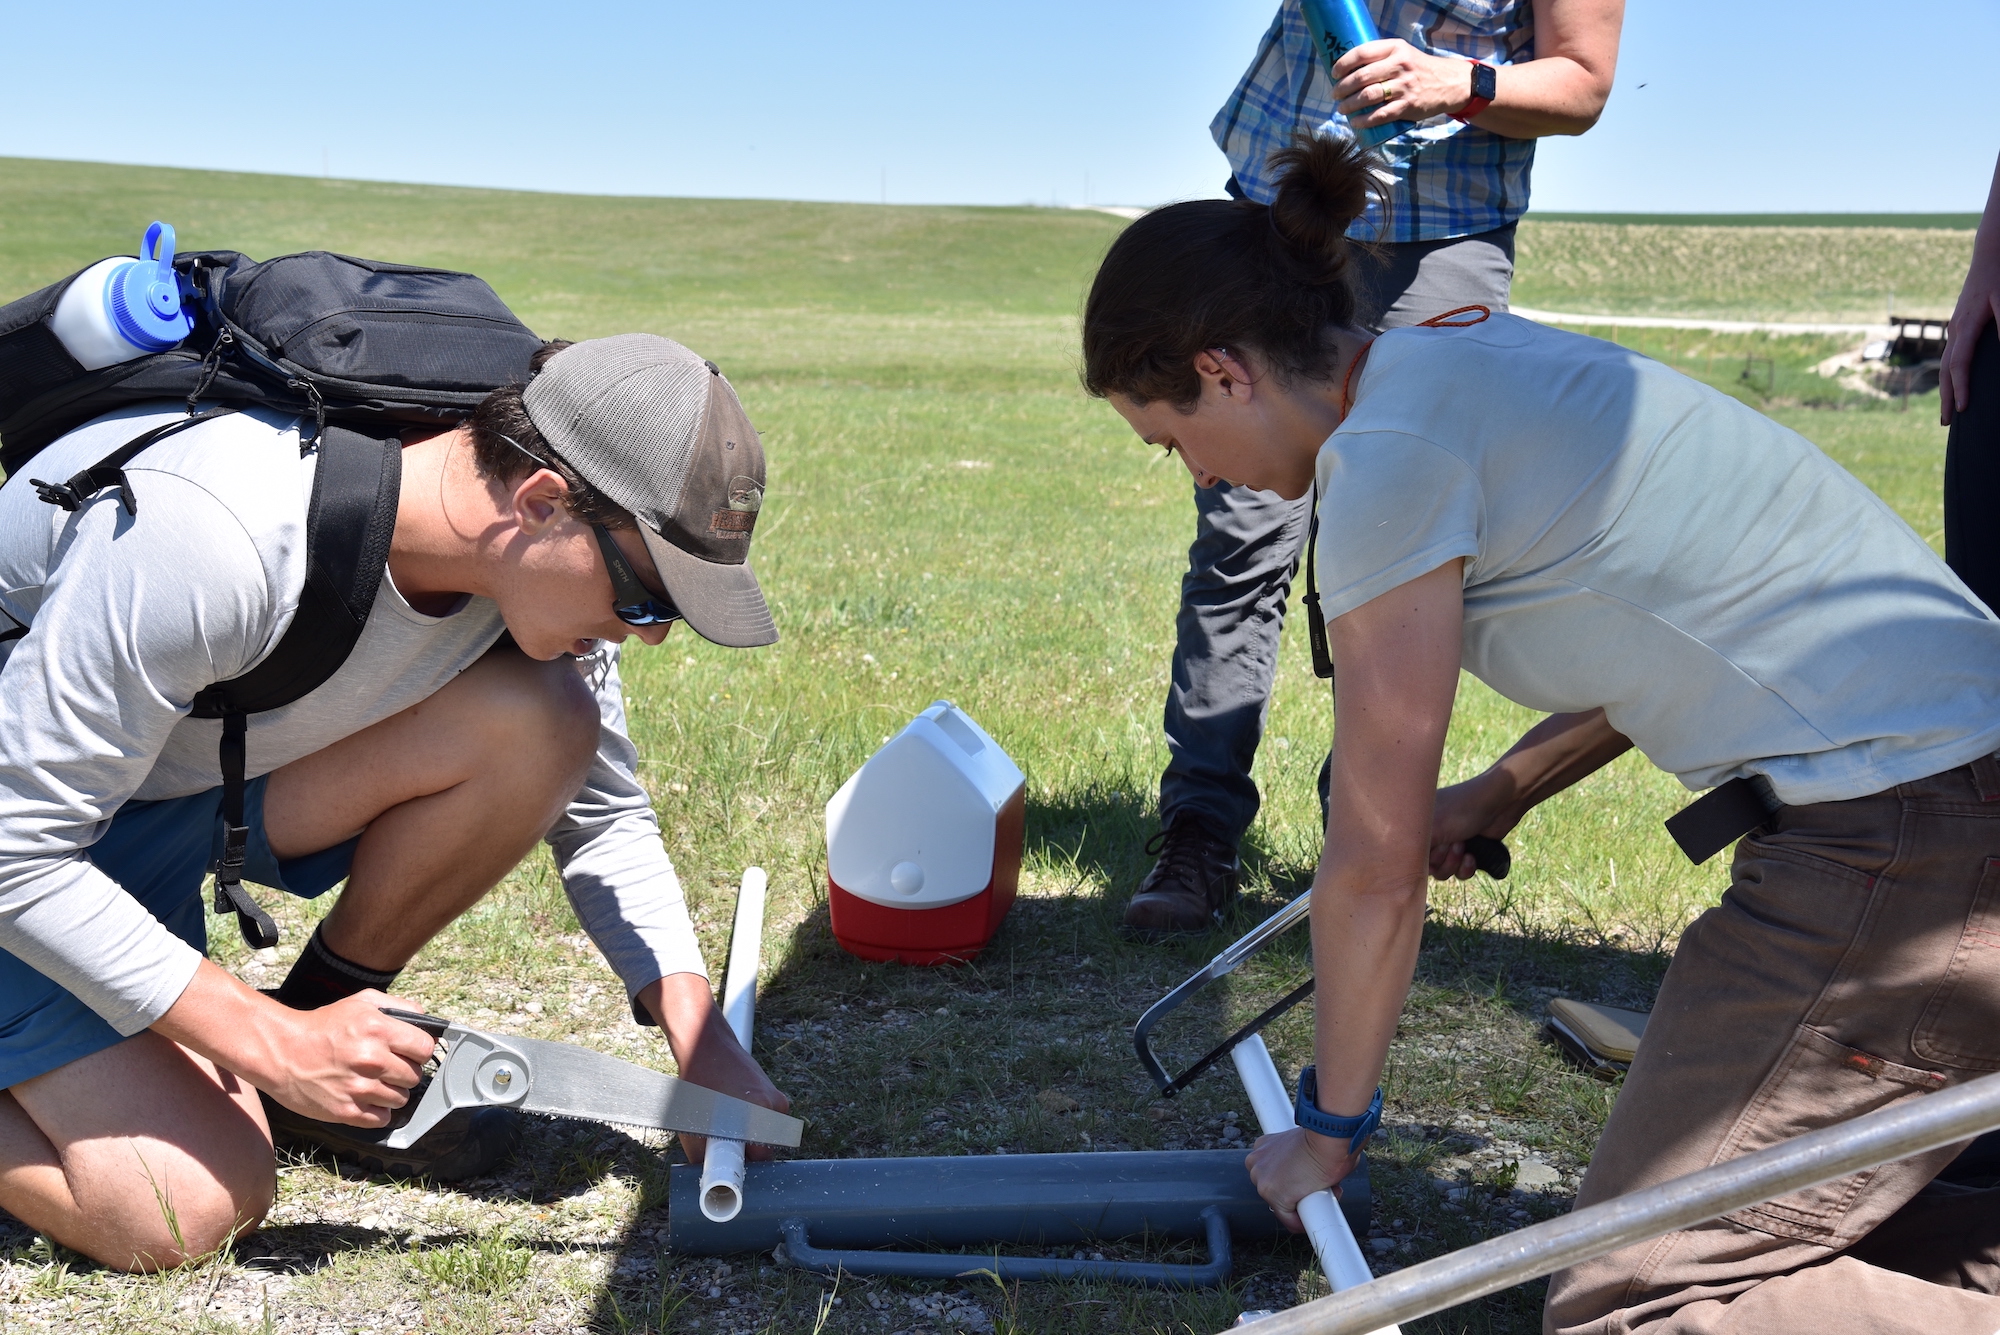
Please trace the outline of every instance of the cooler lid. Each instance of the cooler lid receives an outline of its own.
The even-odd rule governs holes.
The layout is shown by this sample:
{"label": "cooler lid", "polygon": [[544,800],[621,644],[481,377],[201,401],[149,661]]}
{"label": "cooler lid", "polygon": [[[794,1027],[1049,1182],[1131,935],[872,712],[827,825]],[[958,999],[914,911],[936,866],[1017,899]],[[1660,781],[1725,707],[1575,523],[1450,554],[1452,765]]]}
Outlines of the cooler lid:
{"label": "cooler lid", "polygon": [[950,702],[939,700],[883,745],[836,793],[826,808],[829,876],[842,890],[888,907],[937,908],[975,896],[989,885],[993,874],[997,813],[1023,788],[1024,778],[1017,766],[979,726]]}

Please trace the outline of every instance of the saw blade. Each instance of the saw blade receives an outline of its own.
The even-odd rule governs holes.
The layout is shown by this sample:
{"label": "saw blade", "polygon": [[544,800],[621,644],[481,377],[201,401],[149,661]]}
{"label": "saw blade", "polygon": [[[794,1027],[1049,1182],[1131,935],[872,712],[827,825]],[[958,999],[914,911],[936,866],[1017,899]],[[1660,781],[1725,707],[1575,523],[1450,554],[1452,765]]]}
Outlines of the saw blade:
{"label": "saw blade", "polygon": [[802,1143],[802,1120],[587,1048],[566,1043],[507,1035],[503,1042],[521,1052],[532,1073],[531,1088],[516,1106],[527,1111],[793,1148]]}

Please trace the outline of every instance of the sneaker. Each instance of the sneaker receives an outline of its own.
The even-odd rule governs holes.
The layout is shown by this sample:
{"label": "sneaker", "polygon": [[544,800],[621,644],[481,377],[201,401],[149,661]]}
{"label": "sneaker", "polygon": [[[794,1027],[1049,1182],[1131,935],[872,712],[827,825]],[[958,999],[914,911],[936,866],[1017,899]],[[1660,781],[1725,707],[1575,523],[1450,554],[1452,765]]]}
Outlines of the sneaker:
{"label": "sneaker", "polygon": [[1144,851],[1159,858],[1133,895],[1123,917],[1124,926],[1146,937],[1205,931],[1219,923],[1224,912],[1237,895],[1240,866],[1234,846],[1201,817],[1177,814],[1168,826],[1148,841]]}
{"label": "sneaker", "polygon": [[[423,1178],[451,1183],[487,1175],[515,1154],[522,1137],[522,1116],[516,1109],[497,1107],[455,1109],[407,1149],[389,1150],[381,1143],[404,1118],[397,1118],[387,1127],[367,1128],[309,1118],[290,1110],[263,1093],[262,1102],[276,1146],[296,1150],[322,1150],[369,1173],[401,1178]],[[429,1079],[411,1091],[405,1110],[414,1109]]]}

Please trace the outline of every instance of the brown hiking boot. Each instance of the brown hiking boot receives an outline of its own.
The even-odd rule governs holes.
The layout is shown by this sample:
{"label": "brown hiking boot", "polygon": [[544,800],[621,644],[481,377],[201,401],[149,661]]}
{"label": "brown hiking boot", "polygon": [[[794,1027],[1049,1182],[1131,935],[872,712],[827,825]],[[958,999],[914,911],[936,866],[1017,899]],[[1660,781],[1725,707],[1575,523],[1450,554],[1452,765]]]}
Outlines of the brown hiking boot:
{"label": "brown hiking boot", "polygon": [[1205,931],[1220,922],[1223,911],[1238,894],[1239,864],[1235,848],[1200,817],[1180,814],[1146,844],[1146,852],[1159,857],[1134,894],[1123,917],[1125,927],[1144,937]]}

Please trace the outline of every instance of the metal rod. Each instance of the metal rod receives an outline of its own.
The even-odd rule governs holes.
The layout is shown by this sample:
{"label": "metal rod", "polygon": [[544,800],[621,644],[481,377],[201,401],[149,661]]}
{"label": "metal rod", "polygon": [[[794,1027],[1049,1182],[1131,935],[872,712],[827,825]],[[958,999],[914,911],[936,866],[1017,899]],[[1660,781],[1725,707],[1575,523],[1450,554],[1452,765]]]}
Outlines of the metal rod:
{"label": "metal rod", "polygon": [[1969,1139],[2000,1126],[2000,1076],[1988,1076],[1807,1134],[1775,1146],[1427,1261],[1357,1287],[1256,1321],[1257,1335],[1359,1335],[1390,1322],[1419,1318],[1622,1248],[1865,1169]]}
{"label": "metal rod", "polygon": [[[1296,1208],[1326,1278],[1336,1293],[1371,1283],[1371,1271],[1331,1190],[1322,1189],[1300,1200]],[[1263,1133],[1269,1136],[1296,1128],[1291,1099],[1260,1034],[1251,1036],[1230,1052]],[[1399,1335],[1394,1326],[1384,1322],[1385,1335]]]}
{"label": "metal rod", "polygon": [[[763,869],[753,866],[744,871],[736,904],[722,1000],[722,1014],[731,1031],[746,1051],[751,1047],[757,979],[766,902],[767,878]],[[742,1210],[746,1146],[739,1140],[711,1139],[705,1148],[699,1207],[706,1217],[718,1223],[731,1220]]]}

